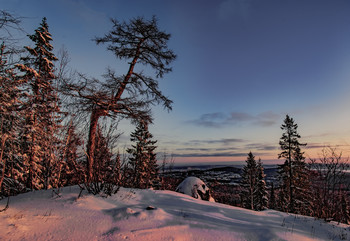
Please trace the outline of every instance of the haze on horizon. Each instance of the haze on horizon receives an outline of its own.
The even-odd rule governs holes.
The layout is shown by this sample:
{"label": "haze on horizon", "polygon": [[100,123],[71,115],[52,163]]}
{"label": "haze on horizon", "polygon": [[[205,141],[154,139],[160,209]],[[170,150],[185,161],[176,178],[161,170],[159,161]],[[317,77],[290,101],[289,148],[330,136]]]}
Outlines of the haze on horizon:
{"label": "haze on horizon", "polygon": [[[278,143],[282,133],[280,127],[286,114],[290,115],[299,126],[301,141],[309,144],[304,150],[307,157],[317,157],[324,146],[332,146],[343,152],[344,157],[350,156],[349,140],[350,134],[350,92],[350,2],[345,0],[276,1],[240,0],[200,1],[163,1],[159,0],[143,1],[102,0],[97,2],[92,0],[32,1],[16,0],[10,1],[0,0],[2,9],[23,17],[23,29],[31,34],[43,17],[47,17],[55,51],[65,46],[70,56],[72,68],[93,77],[100,78],[108,66],[124,74],[126,65],[117,60],[102,46],[96,46],[92,39],[96,36],[102,36],[111,29],[110,17],[123,21],[138,16],[149,18],[155,14],[162,29],[172,34],[169,46],[178,56],[172,72],[159,81],[161,90],[174,101],[173,111],[169,113],[158,107],[153,108],[154,124],[150,129],[158,143],[158,151],[173,154],[177,163],[185,162],[244,161],[249,151],[262,160],[275,160],[279,151]],[[135,129],[127,120],[118,125],[123,134],[120,140],[121,150],[128,142],[130,132]],[[21,45],[27,44],[26,39],[21,39]]]}

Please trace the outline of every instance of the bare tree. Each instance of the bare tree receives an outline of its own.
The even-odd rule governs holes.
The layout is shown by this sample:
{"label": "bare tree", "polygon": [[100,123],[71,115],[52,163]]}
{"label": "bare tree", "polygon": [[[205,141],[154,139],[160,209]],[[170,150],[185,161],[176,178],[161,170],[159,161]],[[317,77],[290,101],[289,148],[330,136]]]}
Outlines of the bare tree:
{"label": "bare tree", "polygon": [[5,45],[6,47],[3,52],[7,57],[7,62],[5,65],[7,68],[12,65],[19,60],[18,55],[19,53],[23,52],[22,48],[16,46],[19,36],[14,35],[16,32],[20,34],[24,32],[21,26],[21,22],[22,18],[17,16],[16,15],[9,12],[8,11],[0,10],[0,43]]}
{"label": "bare tree", "polygon": [[[150,105],[155,104],[163,104],[166,109],[171,110],[172,101],[170,100],[159,90],[157,78],[161,78],[167,73],[173,70],[168,66],[176,57],[172,50],[169,50],[167,45],[170,35],[158,29],[156,17],[149,20],[139,17],[126,22],[121,23],[116,20],[112,19],[113,29],[103,37],[94,39],[97,44],[107,44],[107,49],[113,52],[118,59],[128,61],[129,66],[125,75],[117,76],[113,70],[109,69],[104,76],[104,81],[94,79],[90,79],[80,74],[78,81],[74,83],[67,84],[67,89],[70,95],[76,97],[83,110],[90,112],[89,134],[87,148],[87,181],[91,183],[94,163],[94,155],[96,134],[99,118],[105,116],[115,118],[122,117],[140,121],[151,122],[151,115],[149,109]],[[137,71],[135,66],[141,66],[155,70],[155,76],[149,76],[144,74],[142,70]]]}
{"label": "bare tree", "polygon": [[8,39],[11,35],[12,36],[11,30],[18,30],[22,31],[22,29],[20,25],[22,19],[9,12],[4,10],[0,10],[0,29],[5,30],[7,36],[4,36],[6,35],[0,37],[0,40],[4,40],[4,38]]}
{"label": "bare tree", "polygon": [[347,192],[350,184],[347,179],[347,172],[349,169],[348,159],[344,159],[341,152],[338,152],[335,148],[329,147],[325,147],[322,151],[322,153],[318,159],[310,159],[309,165],[314,173],[313,178],[313,193],[314,199],[313,208],[314,216],[328,220],[344,221],[342,215],[339,211],[342,207],[342,204],[347,196]]}

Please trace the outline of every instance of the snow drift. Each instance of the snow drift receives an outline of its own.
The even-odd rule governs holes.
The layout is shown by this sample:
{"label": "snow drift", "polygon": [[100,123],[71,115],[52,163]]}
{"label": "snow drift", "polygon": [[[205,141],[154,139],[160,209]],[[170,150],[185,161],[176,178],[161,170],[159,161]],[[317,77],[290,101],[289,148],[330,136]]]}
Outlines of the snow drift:
{"label": "snow drift", "polygon": [[193,197],[197,199],[215,202],[215,200],[211,197],[209,188],[207,186],[202,180],[196,177],[187,177],[184,181],[180,183],[178,187],[176,188],[176,192],[182,193]]}
{"label": "snow drift", "polygon": [[[59,196],[53,194],[51,190],[36,191],[23,194],[11,198],[9,210],[0,213],[0,240],[124,240],[141,240],[145,241],[168,240],[295,240],[350,240],[350,226],[334,223],[328,223],[309,217],[288,214],[271,210],[259,212],[195,199],[187,195],[169,191],[143,190],[121,188],[117,194],[107,198],[85,194],[78,200],[79,188],[75,186],[63,188]],[[4,207],[6,200],[2,199],[0,203],[0,207]]]}

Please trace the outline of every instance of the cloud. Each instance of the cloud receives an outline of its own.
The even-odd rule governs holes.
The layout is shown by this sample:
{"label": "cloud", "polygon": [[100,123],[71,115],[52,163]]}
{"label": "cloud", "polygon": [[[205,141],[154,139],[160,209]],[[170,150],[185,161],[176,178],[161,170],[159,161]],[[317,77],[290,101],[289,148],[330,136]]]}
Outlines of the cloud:
{"label": "cloud", "polygon": [[262,144],[250,143],[252,144],[249,144],[245,145],[245,148],[251,150],[266,151],[277,150],[279,149],[279,145],[277,143],[276,145]]}
{"label": "cloud", "polygon": [[174,154],[174,157],[242,157],[247,155],[247,153],[242,153],[224,152],[220,152],[216,153],[191,153],[179,154]]}
{"label": "cloud", "polygon": [[190,140],[188,144],[193,144],[197,145],[204,144],[220,144],[229,145],[235,143],[241,143],[247,141],[243,139],[227,138],[222,138],[224,139],[210,140]]}
{"label": "cloud", "polygon": [[242,112],[233,112],[229,114],[231,115],[230,116],[228,120],[230,122],[240,122],[249,121],[255,119],[255,117],[249,114]]}
{"label": "cloud", "polygon": [[349,144],[338,144],[332,145],[325,143],[322,144],[318,143],[308,143],[305,148],[308,149],[327,149],[328,147],[335,148],[349,148]]}
{"label": "cloud", "polygon": [[192,124],[198,126],[213,128],[220,128],[234,125],[238,124],[247,123],[264,127],[271,126],[277,123],[275,122],[280,119],[280,116],[270,111],[266,111],[268,112],[263,112],[255,116],[245,112],[241,112],[221,113],[223,112],[208,113],[201,115],[198,119],[187,121],[187,123]]}
{"label": "cloud", "polygon": [[189,121],[188,122],[193,124],[208,127],[214,127],[218,128],[222,126],[222,124],[227,118],[224,113],[221,113],[218,112],[214,113],[210,113],[201,115],[199,119],[195,120]]}

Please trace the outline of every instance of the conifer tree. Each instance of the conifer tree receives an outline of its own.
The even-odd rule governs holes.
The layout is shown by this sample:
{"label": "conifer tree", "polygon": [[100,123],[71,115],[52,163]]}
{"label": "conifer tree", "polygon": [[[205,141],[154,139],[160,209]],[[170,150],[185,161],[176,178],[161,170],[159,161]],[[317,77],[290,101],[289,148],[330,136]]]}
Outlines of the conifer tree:
{"label": "conifer tree", "polygon": [[155,146],[156,142],[152,140],[153,136],[148,130],[148,124],[144,122],[140,122],[136,128],[136,129],[131,135],[131,141],[136,143],[132,147],[126,150],[130,155],[129,160],[130,166],[132,170],[132,178],[131,182],[134,187],[139,188],[148,188],[153,185],[158,178],[158,167],[156,158],[156,154],[154,152],[157,146]]}
{"label": "conifer tree", "polygon": [[[6,47],[3,42],[0,49],[0,193],[7,195],[11,192],[13,193],[15,190],[10,191],[11,188],[14,188],[14,181],[23,182],[24,166],[20,159],[20,148],[18,144],[18,133],[21,127],[20,122],[23,117],[20,111],[21,100],[23,96],[21,89],[23,86],[23,81],[16,76],[14,68],[9,62],[8,64]],[[2,187],[4,182],[6,183],[6,187]]]}
{"label": "conifer tree", "polygon": [[257,204],[253,202],[256,200],[255,195],[256,191],[257,179],[256,175],[257,173],[257,165],[255,160],[255,156],[250,151],[247,158],[246,163],[246,164],[243,168],[241,183],[241,192],[240,194],[242,202],[242,206],[245,208],[254,210],[256,205]]}
{"label": "conifer tree", "polygon": [[280,128],[284,131],[279,143],[282,151],[278,156],[278,158],[285,158],[285,163],[279,166],[279,178],[282,185],[279,195],[279,202],[281,210],[300,213],[301,212],[306,213],[308,209],[308,200],[307,193],[309,193],[309,184],[307,176],[307,169],[305,163],[305,157],[301,151],[300,147],[307,145],[299,142],[300,136],[297,131],[298,125],[294,123],[294,119],[286,115],[284,122]]}
{"label": "conifer tree", "polygon": [[106,173],[112,161],[112,156],[113,156],[110,149],[108,145],[108,139],[104,135],[100,126],[98,126],[97,133],[97,138],[95,139],[96,143],[95,144],[96,148],[94,154],[94,158],[95,160],[94,165],[93,182],[96,183],[100,182],[106,179]]}
{"label": "conifer tree", "polygon": [[26,111],[25,123],[24,124],[25,130],[22,134],[22,147],[24,151],[23,157],[28,166],[28,175],[27,186],[31,189],[50,188],[55,181],[51,180],[53,176],[53,171],[57,166],[57,155],[56,151],[59,141],[56,134],[60,126],[60,109],[57,94],[53,84],[55,78],[53,61],[58,60],[52,52],[53,46],[49,43],[53,40],[48,30],[47,18],[43,18],[39,28],[35,30],[35,34],[27,36],[35,43],[34,48],[27,46],[24,48],[28,51],[28,56],[22,58],[23,64],[16,65],[24,74],[22,78],[27,83],[28,87],[24,107]]}
{"label": "conifer tree", "polygon": [[255,210],[263,210],[267,207],[268,199],[268,194],[266,186],[265,179],[264,181],[266,175],[264,173],[264,169],[262,165],[260,158],[257,164],[257,172],[256,176],[257,180],[256,182],[255,199],[256,199],[255,204]]}
{"label": "conifer tree", "polygon": [[79,157],[78,154],[78,148],[82,145],[82,141],[80,137],[76,132],[76,127],[71,120],[68,128],[65,139],[65,144],[63,150],[61,160],[62,158],[62,166],[61,183],[63,186],[79,184],[83,182],[83,177],[85,173],[83,168],[78,162]]}
{"label": "conifer tree", "polygon": [[341,193],[340,209],[341,209],[338,216],[339,216],[339,221],[346,224],[350,224],[350,211],[348,201],[346,195],[348,194],[344,193]]}
{"label": "conifer tree", "polygon": [[[170,34],[160,30],[158,26],[157,20],[154,16],[150,21],[141,17],[136,17],[127,22],[119,22],[113,18],[112,22],[113,26],[111,31],[103,37],[94,39],[97,44],[106,44],[108,50],[112,52],[117,58],[128,63],[128,67],[122,76],[117,76],[113,70],[109,69],[105,76],[105,81],[83,79],[80,83],[68,83],[66,88],[70,95],[76,97],[85,110],[90,112],[89,133],[87,147],[87,182],[92,180],[94,161],[93,157],[97,126],[101,117],[124,118],[129,118],[135,122],[144,121],[151,122],[151,117],[149,109],[152,104],[163,104],[166,109],[171,110],[172,101],[162,94],[158,86],[158,79],[162,78],[165,74],[173,71],[169,64],[177,57],[167,45],[170,38]],[[147,68],[150,75],[146,75],[142,70],[143,66]]]}
{"label": "conifer tree", "polygon": [[276,198],[275,193],[274,184],[273,181],[271,184],[271,188],[269,200],[268,205],[269,209],[275,209],[276,207]]}

